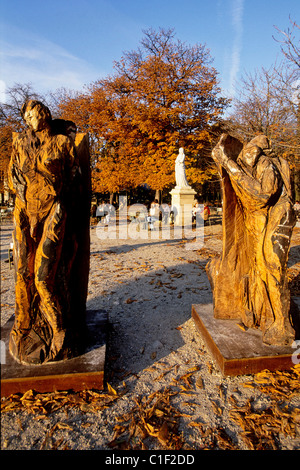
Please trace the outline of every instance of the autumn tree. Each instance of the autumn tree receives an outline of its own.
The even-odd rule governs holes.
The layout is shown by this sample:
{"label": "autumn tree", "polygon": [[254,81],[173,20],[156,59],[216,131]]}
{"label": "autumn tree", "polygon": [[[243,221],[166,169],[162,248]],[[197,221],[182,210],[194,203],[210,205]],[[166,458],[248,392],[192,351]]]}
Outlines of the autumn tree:
{"label": "autumn tree", "polygon": [[232,120],[236,127],[236,131],[242,137],[248,139],[260,133],[262,133],[273,139],[276,146],[286,146],[288,139],[292,139],[293,130],[297,119],[298,106],[295,100],[295,92],[297,91],[294,87],[296,75],[294,71],[290,71],[282,65],[278,66],[276,65],[267,70],[263,68],[259,72],[258,70],[251,74],[244,74],[237,89],[237,95],[234,101],[234,112],[232,116]]}
{"label": "autumn tree", "polygon": [[[296,199],[300,199],[300,187],[299,183],[300,163],[300,59],[298,44],[290,29],[286,32],[282,32],[284,39],[281,46],[285,59],[282,63],[276,64],[268,69],[263,68],[251,74],[245,74],[238,85],[236,91],[236,97],[233,103],[233,112],[231,118],[231,127],[230,131],[243,140],[248,140],[258,134],[263,133],[270,138],[277,154],[284,157],[289,161],[293,176]],[[293,28],[300,29],[297,25],[293,23]]]}
{"label": "autumn tree", "polygon": [[281,44],[281,51],[286,59],[288,64],[296,66],[297,69],[300,70],[300,43],[299,39],[300,27],[292,18],[289,18],[291,26],[286,30],[280,30],[277,26],[276,29],[280,36],[274,39]]}
{"label": "autumn tree", "polygon": [[280,30],[277,26],[276,30],[281,34],[281,39],[277,39],[281,44],[281,51],[285,57],[288,68],[293,69],[296,75],[296,79],[293,85],[293,93],[294,103],[296,106],[296,131],[295,133],[296,137],[295,160],[294,170],[295,196],[296,200],[300,200],[300,42],[299,38],[300,30],[300,25],[290,18],[291,27],[284,31]]}
{"label": "autumn tree", "polygon": [[[161,29],[158,31],[146,30],[138,51],[126,52],[120,61],[116,62],[114,75],[93,83],[85,97],[89,115],[83,116],[83,123],[96,138],[98,144],[97,153],[99,158],[93,175],[94,186],[99,192],[133,188],[146,183],[153,189],[161,190],[175,184],[174,164],[179,148],[183,145],[187,158],[187,175],[191,184],[203,181],[207,169],[202,160],[204,150],[210,142],[210,125],[218,121],[228,101],[220,97],[216,70],[212,66],[212,60],[206,46],[197,44],[192,47],[176,39],[174,31]],[[78,96],[77,100],[66,101],[62,108],[66,117],[76,114],[76,106],[84,104],[82,97]],[[77,120],[82,115],[79,110]]]}

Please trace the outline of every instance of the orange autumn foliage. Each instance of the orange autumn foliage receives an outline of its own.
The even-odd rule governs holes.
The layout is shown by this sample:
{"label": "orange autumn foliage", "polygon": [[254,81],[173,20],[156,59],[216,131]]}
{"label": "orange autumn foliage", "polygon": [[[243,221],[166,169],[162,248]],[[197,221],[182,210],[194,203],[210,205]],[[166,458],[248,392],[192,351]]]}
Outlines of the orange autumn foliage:
{"label": "orange autumn foliage", "polygon": [[60,108],[65,118],[74,120],[81,130],[88,130],[92,137],[95,160],[92,173],[94,191],[103,192],[134,188],[142,184],[147,184],[154,189],[161,189],[175,184],[174,163],[180,146],[185,148],[187,172],[192,181],[200,182],[205,179],[205,171],[199,163],[203,149],[209,145],[211,140],[210,125],[218,121],[228,101],[218,96],[219,92],[216,70],[211,66],[211,60],[208,50],[202,45],[189,46],[179,41],[175,41],[172,29],[156,31],[148,30],[141,43],[143,47],[137,51],[125,53],[121,60],[115,64],[116,75],[96,81],[87,90],[86,94],[62,102]]}

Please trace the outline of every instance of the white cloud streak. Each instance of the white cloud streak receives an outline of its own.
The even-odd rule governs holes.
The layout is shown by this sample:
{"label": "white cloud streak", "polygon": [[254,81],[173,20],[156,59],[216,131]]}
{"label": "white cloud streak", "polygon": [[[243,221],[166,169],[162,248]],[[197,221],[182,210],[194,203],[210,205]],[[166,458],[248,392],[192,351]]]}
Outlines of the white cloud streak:
{"label": "white cloud streak", "polygon": [[232,0],[232,23],[234,31],[234,40],[232,49],[231,54],[231,67],[229,81],[229,91],[231,96],[234,96],[234,86],[240,67],[240,58],[242,49],[243,27],[243,18],[244,0]]}
{"label": "white cloud streak", "polygon": [[81,89],[84,85],[100,77],[87,62],[71,54],[66,50],[58,45],[41,37],[28,32],[19,30],[13,35],[0,41],[0,44],[1,94],[3,98],[3,88],[12,86],[16,83],[32,83],[33,87],[37,92],[42,93],[55,90],[62,87],[69,89]]}

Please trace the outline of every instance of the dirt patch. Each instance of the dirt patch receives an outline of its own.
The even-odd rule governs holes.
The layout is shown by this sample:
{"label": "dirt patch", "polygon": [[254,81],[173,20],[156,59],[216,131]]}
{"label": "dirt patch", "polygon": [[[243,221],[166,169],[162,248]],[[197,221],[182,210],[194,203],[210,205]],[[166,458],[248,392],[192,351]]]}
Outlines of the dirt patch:
{"label": "dirt patch", "polygon": [[[167,240],[155,239],[98,240],[95,227],[91,227],[91,261],[88,300],[88,309],[105,309],[109,316],[109,335],[106,370],[107,388],[103,391],[92,390],[75,393],[67,391],[41,395],[31,390],[24,395],[15,395],[2,400],[2,422],[1,443],[2,449],[64,449],[79,450],[102,449],[147,449],[151,450],[172,449],[300,449],[299,413],[300,403],[298,366],[290,372],[267,373],[235,377],[223,377],[204,345],[191,317],[191,304],[212,302],[212,296],[205,270],[207,260],[221,252],[222,245],[221,225],[205,227],[204,246],[192,246],[193,240],[171,239]],[[1,323],[5,323],[14,312],[14,288],[13,271],[6,261],[12,226],[8,224],[1,226]],[[294,231],[288,267],[291,286],[295,294],[299,295],[300,250],[300,228]]]}

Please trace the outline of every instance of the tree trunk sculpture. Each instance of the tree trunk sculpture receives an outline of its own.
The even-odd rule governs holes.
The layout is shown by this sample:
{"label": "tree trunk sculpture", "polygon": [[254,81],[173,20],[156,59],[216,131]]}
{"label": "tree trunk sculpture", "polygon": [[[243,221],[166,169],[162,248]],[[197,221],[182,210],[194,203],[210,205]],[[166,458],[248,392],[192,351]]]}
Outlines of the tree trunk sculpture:
{"label": "tree trunk sculpture", "polygon": [[16,300],[14,325],[11,332],[9,348],[12,355],[17,361],[27,364],[37,364],[71,357],[79,353],[84,343],[86,298],[89,267],[89,236],[90,194],[89,153],[87,136],[80,134],[76,136],[76,127],[73,122],[61,120],[52,120],[50,110],[40,102],[31,99],[22,106],[22,116],[29,127],[21,133],[13,135],[13,148],[9,170],[9,186],[15,193],[14,225],[14,261],[16,282],[15,286]]}
{"label": "tree trunk sculpture", "polygon": [[213,292],[215,318],[240,319],[246,327],[261,328],[264,344],[283,346],[291,344],[296,334],[290,322],[290,295],[286,273],[287,262],[292,232],[295,222],[291,193],[289,163],[275,155],[266,136],[260,134],[243,147],[242,142],[224,133],[211,155],[219,167],[223,190],[223,248],[221,258],[213,259],[207,266],[207,272]]}

